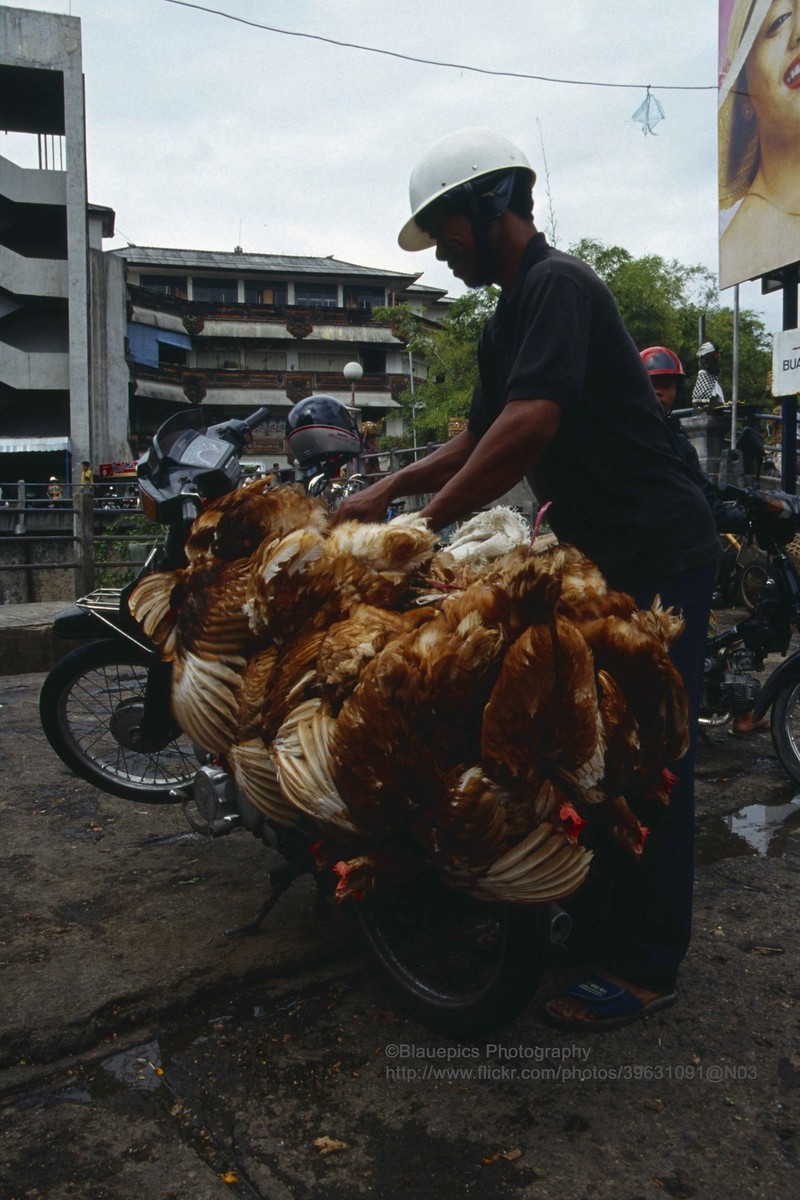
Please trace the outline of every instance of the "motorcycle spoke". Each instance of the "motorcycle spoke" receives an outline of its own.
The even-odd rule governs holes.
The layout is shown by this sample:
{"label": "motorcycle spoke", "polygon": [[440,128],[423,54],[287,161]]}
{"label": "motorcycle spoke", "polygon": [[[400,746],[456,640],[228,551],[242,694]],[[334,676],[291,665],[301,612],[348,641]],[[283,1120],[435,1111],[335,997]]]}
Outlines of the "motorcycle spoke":
{"label": "motorcycle spoke", "polygon": [[155,751],[137,750],[122,744],[112,733],[111,722],[123,705],[143,702],[148,672],[145,666],[109,663],[100,666],[75,680],[65,700],[65,710],[74,741],[84,755],[110,774],[143,785],[168,787],[191,776],[196,768],[196,759],[188,744],[181,745],[179,740]]}

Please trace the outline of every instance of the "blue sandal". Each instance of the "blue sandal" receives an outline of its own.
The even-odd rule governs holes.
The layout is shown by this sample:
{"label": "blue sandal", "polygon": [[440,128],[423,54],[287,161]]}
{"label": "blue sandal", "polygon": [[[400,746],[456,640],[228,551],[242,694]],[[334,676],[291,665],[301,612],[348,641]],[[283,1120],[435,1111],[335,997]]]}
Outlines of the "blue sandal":
{"label": "blue sandal", "polygon": [[677,992],[673,991],[657,997],[646,1003],[627,988],[608,979],[600,974],[594,974],[587,979],[568,988],[565,994],[581,1001],[593,1015],[587,1018],[568,1018],[555,1011],[553,1007],[557,1001],[553,1000],[545,1005],[543,1016],[548,1023],[560,1029],[585,1032],[614,1029],[633,1022],[645,1015],[671,1005],[677,999]]}

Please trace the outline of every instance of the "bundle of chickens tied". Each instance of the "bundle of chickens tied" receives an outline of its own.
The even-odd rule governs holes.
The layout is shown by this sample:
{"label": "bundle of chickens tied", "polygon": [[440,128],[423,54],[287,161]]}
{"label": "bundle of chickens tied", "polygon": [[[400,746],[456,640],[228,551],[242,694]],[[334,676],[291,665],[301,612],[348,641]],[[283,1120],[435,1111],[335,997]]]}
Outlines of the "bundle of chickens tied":
{"label": "bundle of chickens tied", "polygon": [[658,796],[667,804],[673,763],[687,750],[688,720],[685,690],[667,651],[684,626],[673,610],[639,609],[629,595],[611,590],[595,565],[572,547],[553,543],[539,550],[524,519],[508,508],[494,508],[467,521],[444,547],[419,515],[405,513],[386,524],[332,523],[326,507],[294,486],[271,488],[266,480],[225,496],[205,508],[189,532],[184,569],[147,576],[132,594],[131,610],[164,659],[173,663],[172,711],[184,731],[199,746],[226,759],[245,798],[274,824],[319,829],[319,869],[337,872],[337,895],[356,897],[432,866],[452,885],[484,900],[532,904],[562,899],[584,883],[592,856],[580,838],[587,822],[602,821],[623,846],[640,855],[647,833],[623,797]]}

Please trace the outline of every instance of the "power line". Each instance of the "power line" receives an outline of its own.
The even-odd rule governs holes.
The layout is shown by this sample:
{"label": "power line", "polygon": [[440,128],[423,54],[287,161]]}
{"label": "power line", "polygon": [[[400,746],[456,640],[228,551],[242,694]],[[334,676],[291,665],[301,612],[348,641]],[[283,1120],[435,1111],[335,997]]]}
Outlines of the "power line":
{"label": "power line", "polygon": [[165,0],[165,2],[225,18],[232,21],[285,36],[317,41],[343,48],[347,48],[394,58],[409,62],[440,67],[490,76],[512,78],[578,86],[632,89],[640,90],[646,87],[656,88],[661,91],[717,91],[717,85],[692,85],[621,83],[595,80],[568,79],[520,72],[498,70],[413,56],[382,48],[339,40],[316,34],[282,29],[241,17],[218,9],[205,7],[187,0]]}

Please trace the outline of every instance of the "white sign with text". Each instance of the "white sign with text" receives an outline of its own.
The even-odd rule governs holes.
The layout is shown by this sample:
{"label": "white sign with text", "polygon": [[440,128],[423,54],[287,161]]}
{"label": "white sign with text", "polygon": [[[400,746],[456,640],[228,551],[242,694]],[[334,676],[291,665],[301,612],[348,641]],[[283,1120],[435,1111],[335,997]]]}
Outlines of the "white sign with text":
{"label": "white sign with text", "polygon": [[775,334],[773,341],[773,371],[772,392],[773,396],[790,396],[800,393],[800,330],[794,329]]}

